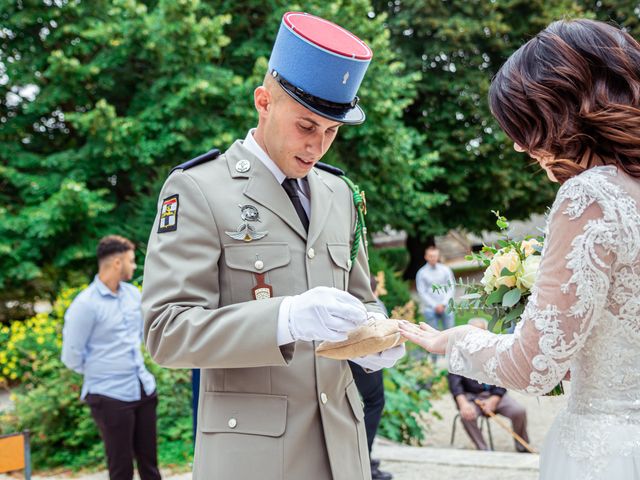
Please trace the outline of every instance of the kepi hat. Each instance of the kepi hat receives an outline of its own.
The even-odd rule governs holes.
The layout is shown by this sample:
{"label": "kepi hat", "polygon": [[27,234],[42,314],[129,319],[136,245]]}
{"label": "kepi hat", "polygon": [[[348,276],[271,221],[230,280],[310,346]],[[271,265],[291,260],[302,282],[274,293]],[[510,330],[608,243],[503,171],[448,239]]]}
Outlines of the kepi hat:
{"label": "kepi hat", "polygon": [[365,113],[358,104],[357,92],[372,57],[372,52],[369,46],[349,31],[327,20],[302,12],[288,12],[283,17],[269,61],[269,72],[289,96],[311,111],[326,118],[345,124],[359,124],[365,120]]}

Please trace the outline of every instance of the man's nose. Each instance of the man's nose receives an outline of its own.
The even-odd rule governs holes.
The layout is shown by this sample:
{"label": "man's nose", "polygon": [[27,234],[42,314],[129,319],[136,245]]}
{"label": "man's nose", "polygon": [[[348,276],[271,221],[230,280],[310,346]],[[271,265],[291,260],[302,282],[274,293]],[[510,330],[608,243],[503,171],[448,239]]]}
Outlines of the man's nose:
{"label": "man's nose", "polygon": [[323,133],[318,133],[320,134],[313,135],[311,139],[307,142],[307,151],[313,155],[314,155],[314,158],[318,158],[322,156],[324,152],[324,143],[325,139]]}

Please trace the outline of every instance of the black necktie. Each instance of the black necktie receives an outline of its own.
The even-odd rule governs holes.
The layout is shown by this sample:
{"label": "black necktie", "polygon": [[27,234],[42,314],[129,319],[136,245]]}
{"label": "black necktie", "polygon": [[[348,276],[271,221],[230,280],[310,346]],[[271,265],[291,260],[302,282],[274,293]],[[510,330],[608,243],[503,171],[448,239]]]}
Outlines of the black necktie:
{"label": "black necktie", "polygon": [[298,189],[297,180],[293,178],[288,178],[283,181],[282,185],[290,199],[298,216],[300,219],[306,231],[308,232],[309,224],[309,220],[305,210],[304,209],[300,199]]}

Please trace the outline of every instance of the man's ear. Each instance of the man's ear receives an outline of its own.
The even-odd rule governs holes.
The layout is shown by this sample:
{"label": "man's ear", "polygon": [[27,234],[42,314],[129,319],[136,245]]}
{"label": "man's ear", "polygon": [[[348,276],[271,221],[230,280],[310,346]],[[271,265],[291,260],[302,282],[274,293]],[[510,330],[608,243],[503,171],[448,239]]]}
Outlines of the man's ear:
{"label": "man's ear", "polygon": [[272,96],[268,89],[263,86],[258,86],[254,91],[254,103],[256,110],[259,114],[261,116],[268,114],[272,101]]}

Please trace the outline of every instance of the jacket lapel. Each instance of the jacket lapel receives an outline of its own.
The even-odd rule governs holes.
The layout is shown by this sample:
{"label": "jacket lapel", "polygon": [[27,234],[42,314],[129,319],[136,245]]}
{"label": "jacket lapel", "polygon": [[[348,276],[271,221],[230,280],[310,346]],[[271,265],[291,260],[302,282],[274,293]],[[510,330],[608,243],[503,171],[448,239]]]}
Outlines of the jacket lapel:
{"label": "jacket lapel", "polygon": [[311,195],[311,214],[308,238],[308,245],[313,245],[325,227],[332,207],[333,195],[333,191],[321,177],[314,168],[307,176]]}
{"label": "jacket lapel", "polygon": [[[262,162],[243,147],[241,142],[235,142],[227,153],[228,165],[233,178],[244,177],[249,179],[243,193],[249,198],[265,207],[281,218],[284,222],[304,239],[307,240],[307,234],[289,198],[284,190],[273,175]],[[242,159],[250,160],[251,165],[250,170],[243,174],[236,172],[235,165]]]}

